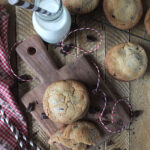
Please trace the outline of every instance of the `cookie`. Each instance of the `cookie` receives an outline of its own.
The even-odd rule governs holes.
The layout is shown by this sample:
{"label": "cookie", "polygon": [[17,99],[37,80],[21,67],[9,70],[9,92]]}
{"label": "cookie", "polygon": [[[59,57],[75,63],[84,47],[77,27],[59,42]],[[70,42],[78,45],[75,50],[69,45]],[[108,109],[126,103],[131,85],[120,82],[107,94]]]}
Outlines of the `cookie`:
{"label": "cookie", "polygon": [[146,14],[144,21],[145,27],[148,35],[150,36],[150,7]]}
{"label": "cookie", "polygon": [[89,106],[89,98],[88,93],[85,86],[82,84],[76,81],[70,80],[66,80],[64,81],[60,81],[53,83],[46,89],[43,99],[43,107],[46,114],[51,120],[58,123],[69,124],[83,117],[87,113]]}
{"label": "cookie", "polygon": [[101,139],[101,135],[99,131],[93,123],[85,121],[80,121],[76,122],[67,126],[68,127],[59,130],[50,138],[49,143],[51,144],[56,143],[54,142],[60,143],[65,146],[74,150],[86,150],[87,145],[96,145],[97,142]]}
{"label": "cookie", "polygon": [[116,27],[123,30],[132,28],[133,27],[139,22],[142,16],[143,12],[143,8],[141,0],[104,0],[103,5],[104,10],[106,17],[111,24]]}
{"label": "cookie", "polygon": [[69,11],[73,14],[85,14],[89,13],[95,9],[98,5],[100,0],[63,0],[63,3]]}
{"label": "cookie", "polygon": [[129,81],[137,79],[142,76],[145,72],[147,67],[148,61],[147,56],[144,49],[140,46],[135,44],[129,43],[124,43],[115,46],[108,51],[105,58],[105,67],[109,74],[113,76],[116,79],[123,81]]}

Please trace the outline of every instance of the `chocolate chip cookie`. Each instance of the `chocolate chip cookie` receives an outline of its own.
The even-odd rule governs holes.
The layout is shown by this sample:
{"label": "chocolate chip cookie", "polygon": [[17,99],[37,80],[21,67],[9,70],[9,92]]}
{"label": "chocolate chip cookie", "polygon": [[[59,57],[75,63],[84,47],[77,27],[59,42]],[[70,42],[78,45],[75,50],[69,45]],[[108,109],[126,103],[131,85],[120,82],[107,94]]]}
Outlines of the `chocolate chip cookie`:
{"label": "chocolate chip cookie", "polygon": [[142,16],[143,12],[143,8],[141,0],[104,0],[103,5],[105,14],[110,23],[114,26],[118,28],[123,30],[132,28],[133,27],[138,23]]}
{"label": "chocolate chip cookie", "polygon": [[76,81],[70,80],[66,80],[64,81],[60,81],[53,83],[46,89],[43,99],[43,107],[46,114],[51,120],[58,123],[69,124],[81,118],[87,113],[89,106],[89,98],[88,93],[85,86],[82,84]]}
{"label": "chocolate chip cookie", "polygon": [[148,61],[147,56],[144,49],[140,46],[135,44],[129,43],[124,43],[115,46],[108,51],[105,58],[105,67],[109,74],[115,78],[116,79],[123,81],[129,81],[137,79],[142,76],[145,72],[147,67]]}
{"label": "chocolate chip cookie", "polygon": [[54,142],[60,143],[65,146],[74,150],[86,150],[87,145],[96,145],[97,142],[101,139],[101,135],[99,131],[93,123],[85,121],[79,121],[69,125],[66,127],[59,130],[50,138],[49,143],[51,144],[56,143]]}

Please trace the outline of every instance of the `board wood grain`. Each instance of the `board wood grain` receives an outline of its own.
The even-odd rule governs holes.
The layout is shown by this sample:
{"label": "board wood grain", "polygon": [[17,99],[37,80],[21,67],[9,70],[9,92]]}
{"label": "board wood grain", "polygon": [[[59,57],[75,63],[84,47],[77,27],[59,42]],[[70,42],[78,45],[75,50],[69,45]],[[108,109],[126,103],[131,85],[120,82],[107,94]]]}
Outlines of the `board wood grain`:
{"label": "board wood grain", "polygon": [[[58,69],[54,62],[48,53],[45,46],[39,37],[35,35],[26,40],[17,47],[17,52],[20,56],[30,67],[35,73],[40,80],[40,84],[36,87],[23,96],[22,101],[26,108],[29,104],[30,103],[35,101],[39,102],[36,105],[35,110],[31,113],[33,116],[38,122],[46,133],[50,136],[59,128],[63,127],[65,125],[61,124],[57,124],[51,121],[50,119],[46,120],[42,120],[41,117],[41,113],[43,113],[42,100],[45,91],[48,86],[53,82],[61,80],[73,79],[83,83],[89,88],[94,86],[97,82],[97,75],[94,69],[87,60],[84,56],[78,57],[76,61],[62,67],[62,68]],[[119,119],[123,118],[122,121],[123,121],[123,125],[127,124],[130,120],[128,115],[120,104],[116,110],[116,117],[114,120],[115,123],[117,123]],[[106,92],[109,97],[112,97],[112,100],[114,100],[116,100],[114,95],[105,84],[103,80],[101,78],[101,89]],[[102,98],[94,96],[94,99],[91,98],[91,103],[96,104],[94,105],[99,106],[103,107],[104,103]],[[100,143],[104,141],[107,137],[111,136],[111,134],[104,130],[104,128],[98,123],[99,126],[102,132],[102,139]],[[89,113],[88,113],[86,117],[83,119],[87,119],[92,121],[97,122],[96,119],[98,119],[99,114],[95,114],[93,115]],[[107,125],[110,129],[115,130],[121,127],[116,124],[115,125],[111,124],[110,124],[108,125]],[[63,147],[59,145],[60,150],[61,149],[67,149]],[[112,103],[110,101],[110,105],[111,105],[115,102],[112,101]]]}

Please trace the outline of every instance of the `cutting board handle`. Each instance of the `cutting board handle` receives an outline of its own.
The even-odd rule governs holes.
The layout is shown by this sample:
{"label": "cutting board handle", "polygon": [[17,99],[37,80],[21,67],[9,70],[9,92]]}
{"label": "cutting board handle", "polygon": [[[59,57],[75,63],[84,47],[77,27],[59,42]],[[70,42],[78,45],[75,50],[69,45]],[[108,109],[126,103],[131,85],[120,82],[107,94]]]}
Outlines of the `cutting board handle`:
{"label": "cutting board handle", "polygon": [[[19,55],[30,67],[36,74],[39,79],[44,82],[45,81],[47,81],[47,79],[52,78],[53,75],[54,73],[56,76],[55,72],[57,72],[57,68],[56,66],[50,57],[44,44],[38,35],[33,35],[18,46],[16,50]],[[53,74],[52,73],[50,72],[53,72]]]}

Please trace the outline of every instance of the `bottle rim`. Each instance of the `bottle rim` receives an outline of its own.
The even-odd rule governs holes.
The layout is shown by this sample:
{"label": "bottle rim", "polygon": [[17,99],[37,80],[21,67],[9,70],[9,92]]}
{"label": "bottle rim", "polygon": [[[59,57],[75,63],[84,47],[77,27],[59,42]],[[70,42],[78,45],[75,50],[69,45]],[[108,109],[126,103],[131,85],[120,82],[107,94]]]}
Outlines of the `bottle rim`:
{"label": "bottle rim", "polygon": [[[62,0],[55,0],[58,1],[59,7],[57,11],[58,12],[52,13],[50,14],[52,15],[48,15],[42,14],[38,12],[33,12],[40,17],[40,18],[44,20],[51,21],[56,20],[58,17],[59,19],[59,17],[62,13],[62,9],[63,11],[62,6],[63,8]],[[39,4],[41,0],[34,0],[34,4],[37,6],[39,6]]]}

